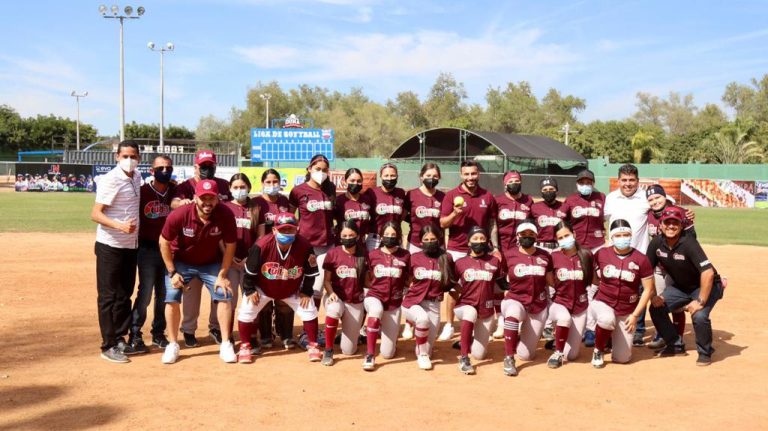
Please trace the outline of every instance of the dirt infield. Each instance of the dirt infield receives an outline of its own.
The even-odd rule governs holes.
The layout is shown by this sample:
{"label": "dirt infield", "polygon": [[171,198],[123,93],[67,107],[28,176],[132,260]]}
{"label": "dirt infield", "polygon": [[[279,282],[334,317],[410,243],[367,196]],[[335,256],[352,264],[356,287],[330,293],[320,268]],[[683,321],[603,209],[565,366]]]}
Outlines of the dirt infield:
{"label": "dirt infield", "polygon": [[511,379],[502,375],[503,342],[495,341],[490,344],[490,359],[479,363],[475,377],[458,374],[455,352],[448,343],[438,343],[435,369],[427,373],[416,368],[412,341],[399,341],[396,359],[380,362],[377,371],[368,374],[361,369],[362,356],[345,357],[339,354],[337,364],[329,368],[308,362],[305,352],[273,349],[249,365],[223,364],[205,329],[197,330],[203,347],[182,350],[182,361],[172,366],[161,365],[159,350],[134,359],[130,365],[111,364],[98,357],[100,339],[96,314],[94,234],[5,234],[0,234],[2,273],[0,277],[0,431],[24,429],[165,429],[182,425],[184,429],[405,429],[503,429],[641,429],[768,429],[768,410],[764,406],[768,380],[768,332],[760,321],[768,293],[763,285],[768,248],[740,246],[706,246],[710,259],[731,280],[724,299],[713,311],[716,353],[711,367],[697,368],[690,320],[685,338],[690,355],[657,360],[647,348],[635,348],[633,363],[596,370],[589,365],[589,352],[583,351],[579,360],[555,371],[545,367],[548,354],[541,346],[535,361],[522,364],[520,376]]}

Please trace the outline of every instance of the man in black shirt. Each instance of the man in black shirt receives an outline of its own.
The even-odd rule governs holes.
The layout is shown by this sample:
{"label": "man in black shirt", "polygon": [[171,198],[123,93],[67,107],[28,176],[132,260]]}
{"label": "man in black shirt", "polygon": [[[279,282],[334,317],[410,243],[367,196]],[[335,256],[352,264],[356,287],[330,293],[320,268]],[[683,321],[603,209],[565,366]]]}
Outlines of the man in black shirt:
{"label": "man in black shirt", "polygon": [[660,352],[660,356],[670,356],[675,354],[674,343],[679,337],[669,316],[669,311],[683,308],[691,314],[693,323],[698,355],[697,365],[703,366],[711,364],[711,356],[714,351],[712,347],[712,330],[709,315],[716,302],[723,297],[723,289],[720,278],[695,237],[684,232],[682,225],[685,216],[679,208],[666,208],[662,214],[660,222],[662,234],[654,238],[649,245],[647,256],[654,267],[659,264],[664,268],[673,281],[672,285],[668,285],[662,294],[653,298],[650,313],[654,324],[666,343],[666,347]]}

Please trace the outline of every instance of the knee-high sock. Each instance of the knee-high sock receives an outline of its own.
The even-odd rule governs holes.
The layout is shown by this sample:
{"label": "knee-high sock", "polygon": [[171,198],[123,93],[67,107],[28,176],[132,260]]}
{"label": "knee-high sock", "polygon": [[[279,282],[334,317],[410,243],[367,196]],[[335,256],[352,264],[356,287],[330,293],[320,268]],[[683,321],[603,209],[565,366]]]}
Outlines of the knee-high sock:
{"label": "knee-high sock", "polygon": [[244,344],[250,345],[250,341],[252,336],[257,330],[257,326],[255,322],[244,322],[238,320],[238,326],[239,334],[241,342],[241,345],[246,345]]}
{"label": "knee-high sock", "polygon": [[565,345],[569,335],[569,330],[570,330],[569,326],[559,326],[559,325],[555,327],[555,347],[557,352],[563,353]]}
{"label": "knee-high sock", "polygon": [[517,350],[517,346],[519,342],[519,330],[520,326],[519,322],[516,318],[512,317],[505,317],[504,324],[505,356],[514,356]]}
{"label": "knee-high sock", "polygon": [[380,319],[373,317],[368,317],[367,320],[367,355],[375,355],[376,345],[380,330]]}
{"label": "knee-high sock", "polygon": [[474,322],[463,320],[461,322],[460,344],[461,352],[461,356],[468,356],[470,351],[471,346],[473,339]]}
{"label": "knee-high sock", "polygon": [[334,318],[326,316],[325,321],[325,350],[332,350],[337,332],[338,327],[339,319]]}
{"label": "knee-high sock", "polygon": [[415,341],[416,345],[416,354],[429,354],[426,350],[426,344],[428,340],[429,331],[429,327],[422,327],[416,326],[414,330]]}
{"label": "knee-high sock", "polygon": [[683,311],[672,313],[673,321],[677,330],[677,334],[681,337],[684,335],[686,322],[686,317]]}
{"label": "knee-high sock", "polygon": [[308,340],[310,344],[317,342],[318,330],[319,327],[318,318],[313,319],[308,321],[303,321],[303,328],[307,335]]}
{"label": "knee-high sock", "polygon": [[612,334],[612,330],[605,329],[598,325],[596,325],[595,351],[596,350],[601,352],[605,351],[606,345]]}

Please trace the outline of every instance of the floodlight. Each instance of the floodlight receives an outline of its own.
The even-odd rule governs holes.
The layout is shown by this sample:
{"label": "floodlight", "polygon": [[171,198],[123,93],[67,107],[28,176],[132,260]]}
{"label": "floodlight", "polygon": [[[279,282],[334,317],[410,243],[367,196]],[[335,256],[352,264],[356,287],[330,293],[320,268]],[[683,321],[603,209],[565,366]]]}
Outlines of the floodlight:
{"label": "floodlight", "polygon": [[99,11],[102,15],[106,15],[108,9],[107,9],[106,5],[103,5],[103,4],[99,6]]}
{"label": "floodlight", "polygon": [[124,9],[126,16],[130,16],[133,12],[133,8],[130,6],[126,6]]}
{"label": "floodlight", "polygon": [[137,8],[137,12],[138,16],[142,16],[145,12],[145,8],[142,6],[140,6]]}
{"label": "floodlight", "polygon": [[166,49],[171,51],[174,50],[174,44],[170,42],[169,41],[166,45]]}
{"label": "floodlight", "polygon": [[71,92],[71,96],[74,97],[76,93],[74,90]]}
{"label": "floodlight", "polygon": [[113,14],[113,15],[117,16],[119,12],[119,7],[116,5],[112,5],[111,7],[111,11]]}
{"label": "floodlight", "polygon": [[152,50],[153,50],[155,46],[154,42],[150,41],[149,43],[148,41],[147,47]]}

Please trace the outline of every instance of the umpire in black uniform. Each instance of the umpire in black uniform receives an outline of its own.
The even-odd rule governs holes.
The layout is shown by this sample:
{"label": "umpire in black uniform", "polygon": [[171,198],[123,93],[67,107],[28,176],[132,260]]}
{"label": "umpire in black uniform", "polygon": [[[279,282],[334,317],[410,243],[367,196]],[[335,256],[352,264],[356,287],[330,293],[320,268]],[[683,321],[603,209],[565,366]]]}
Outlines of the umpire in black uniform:
{"label": "umpire in black uniform", "polygon": [[678,337],[676,330],[669,316],[670,311],[682,308],[691,314],[692,318],[698,354],[697,365],[704,366],[711,364],[711,356],[714,352],[712,345],[712,332],[710,314],[715,304],[723,296],[723,287],[719,275],[694,236],[684,232],[681,224],[685,216],[679,208],[668,208],[663,211],[660,221],[662,234],[655,237],[649,245],[647,256],[654,267],[660,263],[672,280],[672,286],[668,285],[662,294],[653,298],[650,310],[652,321],[666,343],[666,347],[660,352],[660,356],[670,356],[675,354],[674,344]]}

